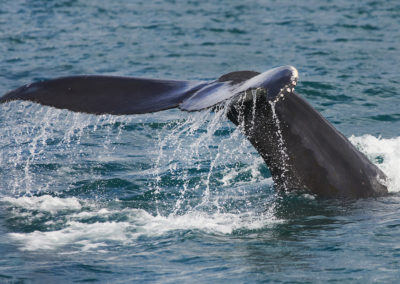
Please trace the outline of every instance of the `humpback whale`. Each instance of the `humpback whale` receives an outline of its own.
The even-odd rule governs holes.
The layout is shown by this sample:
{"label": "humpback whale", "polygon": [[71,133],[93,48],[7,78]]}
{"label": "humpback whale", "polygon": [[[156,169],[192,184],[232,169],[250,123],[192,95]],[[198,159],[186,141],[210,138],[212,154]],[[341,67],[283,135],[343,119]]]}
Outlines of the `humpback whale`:
{"label": "humpback whale", "polygon": [[339,197],[358,198],[380,196],[388,193],[385,174],[354,146],[302,97],[294,91],[298,78],[298,72],[293,66],[282,66],[260,73],[253,71],[239,71],[226,74],[214,81],[161,80],[130,77],[102,76],[74,76],[57,78],[28,84],[7,93],[0,99],[0,104],[15,100],[25,100],[53,107],[94,114],[110,114],[117,115],[140,114],[160,111],[172,108],[178,108],[184,111],[196,111],[209,108],[225,107],[227,116],[244,134],[265,161],[270,170],[275,186],[279,190],[301,189],[322,197]]}

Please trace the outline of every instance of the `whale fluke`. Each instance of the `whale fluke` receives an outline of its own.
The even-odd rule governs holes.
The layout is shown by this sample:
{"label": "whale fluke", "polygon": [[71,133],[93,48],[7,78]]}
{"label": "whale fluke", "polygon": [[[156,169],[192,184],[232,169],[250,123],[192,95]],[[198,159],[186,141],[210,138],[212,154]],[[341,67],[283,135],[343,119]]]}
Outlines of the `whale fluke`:
{"label": "whale fluke", "polygon": [[274,89],[280,84],[282,89],[287,82],[275,82],[284,75],[290,77],[295,69],[289,65],[273,69],[261,74],[253,71],[240,71],[227,74],[214,81],[194,81],[160,80],[133,77],[95,76],[91,75],[64,77],[27,84],[9,92],[0,99],[0,103],[16,100],[24,100],[63,109],[94,114],[111,114],[116,115],[139,114],[155,112],[178,107],[182,110],[189,111],[195,111],[211,107],[245,90],[259,87],[270,88],[272,93],[278,91]]}
{"label": "whale fluke", "polygon": [[298,71],[292,66],[283,66],[260,73],[252,71],[241,71],[229,73],[214,81],[184,81],[160,80],[126,77],[98,76],[77,76],[60,78],[29,84],[9,92],[0,99],[0,103],[16,100],[26,100],[58,108],[87,113],[121,115],[154,112],[174,108],[178,108],[185,111],[197,111],[215,106],[229,99],[226,116],[239,127],[262,157],[268,166],[277,189],[289,190],[294,188],[303,189],[323,197],[367,197],[385,195],[388,191],[385,184],[386,177],[382,171],[371,162],[349,142],[347,138],[338,131],[308,103],[294,91],[298,77]]}
{"label": "whale fluke", "polygon": [[158,80],[124,77],[102,76],[72,76],[37,82],[23,86],[4,95],[0,100],[2,103],[13,100],[23,100],[35,102],[40,104],[73,111],[95,114],[112,114],[116,115],[137,114],[159,111],[177,107],[188,96],[205,84],[186,81]]}

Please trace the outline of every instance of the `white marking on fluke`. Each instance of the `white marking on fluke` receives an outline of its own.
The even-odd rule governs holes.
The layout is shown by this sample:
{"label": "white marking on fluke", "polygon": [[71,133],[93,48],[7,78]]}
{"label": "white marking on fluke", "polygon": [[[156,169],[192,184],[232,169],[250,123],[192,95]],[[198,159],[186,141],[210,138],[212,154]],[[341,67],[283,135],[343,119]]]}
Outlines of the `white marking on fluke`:
{"label": "white marking on fluke", "polygon": [[[179,108],[190,111],[204,109],[212,106],[250,89],[264,88],[270,83],[277,78],[278,74],[284,71],[288,71],[291,73],[288,79],[289,84],[281,87],[286,88],[291,88],[296,85],[292,82],[296,82],[298,78],[298,72],[296,68],[292,66],[283,66],[269,70],[251,78],[242,83],[234,85],[231,85],[227,82],[216,82],[211,85],[208,85],[195,92],[191,97],[183,102]],[[217,86],[214,90],[213,86]]]}

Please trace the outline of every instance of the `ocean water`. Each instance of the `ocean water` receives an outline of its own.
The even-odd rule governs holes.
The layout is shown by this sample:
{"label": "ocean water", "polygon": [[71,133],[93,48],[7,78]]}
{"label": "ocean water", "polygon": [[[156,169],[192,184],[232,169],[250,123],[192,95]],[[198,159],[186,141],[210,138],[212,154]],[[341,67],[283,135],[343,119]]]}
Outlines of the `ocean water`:
{"label": "ocean water", "polygon": [[293,65],[299,70],[298,92],[304,97],[389,176],[390,196],[360,200],[324,199],[300,192],[284,193],[275,192],[269,170],[252,146],[221,113],[206,111],[188,113],[172,110],[143,115],[121,116],[80,114],[24,102],[12,102],[0,106],[0,283],[62,283],[83,282],[116,283],[148,282],[169,283],[248,283],[271,282],[309,283],[320,282],[377,283],[397,283],[400,278],[400,7],[399,1],[225,1],[86,1],[0,0],[0,94],[32,81],[70,75],[95,74],[174,79],[213,80],[226,73],[238,70],[253,70],[261,72],[276,66]]}

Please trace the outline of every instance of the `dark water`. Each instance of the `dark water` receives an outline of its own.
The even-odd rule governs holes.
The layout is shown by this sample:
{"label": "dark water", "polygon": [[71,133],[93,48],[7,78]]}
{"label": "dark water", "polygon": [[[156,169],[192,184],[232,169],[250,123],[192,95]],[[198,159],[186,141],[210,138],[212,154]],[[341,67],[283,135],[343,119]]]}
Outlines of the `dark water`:
{"label": "dark water", "polygon": [[0,94],[35,80],[78,74],[103,74],[163,78],[211,80],[236,69],[263,71],[273,67],[290,64],[299,68],[300,80],[297,90],[355,144],[389,176],[391,195],[383,198],[360,200],[322,200],[302,193],[276,194],[267,168],[255,151],[238,131],[222,115],[206,111],[188,114],[173,110],[153,114],[132,116],[90,116],[15,101],[0,107],[0,282],[44,283],[95,282],[122,283],[136,282],[230,282],[241,283],[264,282],[380,282],[396,283],[400,276],[400,109],[400,63],[400,3],[395,1],[179,1],[26,1],[0,1]]}

